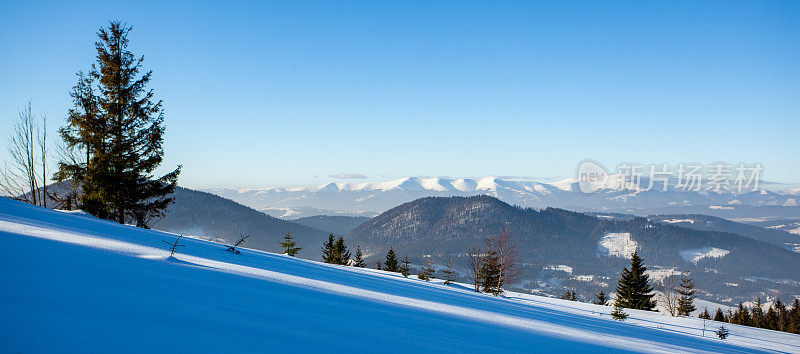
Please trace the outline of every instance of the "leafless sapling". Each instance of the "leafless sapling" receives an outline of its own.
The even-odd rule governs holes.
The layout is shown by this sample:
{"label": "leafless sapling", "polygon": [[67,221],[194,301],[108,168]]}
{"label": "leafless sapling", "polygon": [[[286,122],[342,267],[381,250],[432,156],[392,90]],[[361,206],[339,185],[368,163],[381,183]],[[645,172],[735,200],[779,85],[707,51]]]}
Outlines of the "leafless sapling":
{"label": "leafless sapling", "polygon": [[519,266],[517,260],[517,256],[516,243],[513,239],[511,231],[506,228],[493,238],[494,244],[499,261],[498,289],[504,284],[508,284],[512,283],[518,279],[520,275]]}
{"label": "leafless sapling", "polygon": [[468,264],[468,275],[471,281],[474,285],[474,289],[476,292],[480,292],[480,287],[483,282],[481,271],[483,264],[484,256],[481,243],[480,241],[476,240],[475,245],[470,247],[467,252]]}
{"label": "leafless sapling", "polygon": [[42,126],[31,112],[31,106],[29,102],[26,107],[19,111],[19,120],[14,126],[9,136],[8,151],[10,159],[0,171],[0,181],[1,193],[13,198],[35,205],[46,206],[47,193],[46,188],[47,181],[46,118],[42,115]]}
{"label": "leafless sapling", "polygon": [[678,283],[678,278],[672,275],[670,275],[663,279],[658,286],[658,289],[662,292],[663,296],[662,301],[662,305],[673,317],[677,315],[679,302]]}
{"label": "leafless sapling", "polygon": [[171,251],[170,257],[172,257],[176,251],[177,247],[184,247],[186,246],[182,244],[178,244],[179,241],[182,236],[183,235],[179,235],[179,237],[173,242],[175,243],[170,243],[162,240],[162,242],[167,243],[165,244],[170,245],[170,253]]}
{"label": "leafless sapling", "polygon": [[235,254],[240,254],[240,251],[236,248],[241,245],[245,242],[245,240],[251,235],[242,235],[234,244],[229,246],[226,250]]}

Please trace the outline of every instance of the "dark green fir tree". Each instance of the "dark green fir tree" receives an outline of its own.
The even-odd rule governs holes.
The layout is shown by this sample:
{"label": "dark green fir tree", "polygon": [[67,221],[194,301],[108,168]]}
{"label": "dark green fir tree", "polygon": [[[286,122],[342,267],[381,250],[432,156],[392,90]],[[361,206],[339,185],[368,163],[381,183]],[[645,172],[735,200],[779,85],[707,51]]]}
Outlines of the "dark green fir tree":
{"label": "dark green fir tree", "polygon": [[719,322],[726,322],[726,320],[725,316],[723,312],[719,307],[715,313],[713,320]]}
{"label": "dark green fir tree", "polygon": [[387,253],[386,258],[384,265],[384,270],[386,270],[392,272],[400,272],[400,268],[398,265],[398,260],[396,256],[395,252],[391,246],[390,249]]}
{"label": "dark green fir tree", "polygon": [[337,240],[335,244],[336,253],[338,256],[338,264],[343,265],[349,265],[351,255],[346,246],[344,239],[340,236]]}
{"label": "dark green fir tree", "polygon": [[363,258],[363,254],[360,248],[360,245],[358,245],[356,250],[354,262],[353,266],[362,268],[366,267],[366,263],[365,263]]}
{"label": "dark green fir tree", "polygon": [[649,277],[645,272],[647,268],[643,264],[643,260],[639,257],[638,252],[634,251],[631,258],[631,269],[624,268],[617,286],[617,295],[615,303],[621,307],[626,308],[645,310],[653,310],[656,306],[656,302],[652,300],[654,295],[652,287],[649,282]]}
{"label": "dark green fir tree", "polygon": [[287,234],[284,236],[284,240],[281,242],[279,242],[280,246],[282,247],[284,251],[283,253],[293,257],[303,248],[301,247],[296,247],[296,243],[293,238],[291,231],[287,230]]}
{"label": "dark green fir tree", "polygon": [[677,290],[679,295],[677,312],[679,316],[690,316],[692,312],[696,310],[693,301],[694,301],[696,292],[694,280],[689,277],[689,272],[684,272]]}
{"label": "dark green fir tree", "polygon": [[128,49],[129,43],[128,36],[132,28],[118,22],[111,22],[108,27],[101,28],[98,33],[99,41],[95,42],[96,60],[88,74],[78,73],[78,82],[71,92],[74,106],[69,112],[66,126],[59,130],[67,148],[84,157],[80,162],[73,160],[61,161],[55,177],[58,181],[68,180],[80,187],[79,207],[99,217],[123,223],[130,221],[141,227],[147,228],[155,221],[165,216],[165,210],[174,200],[173,195],[180,172],[180,167],[159,177],[152,175],[163,161],[164,117],[161,100],[156,99],[152,89],[147,88],[153,71],[142,72],[143,57],[138,57]]}
{"label": "dark green fir tree", "polygon": [[608,297],[606,293],[602,290],[599,291],[599,292],[595,294],[595,299],[593,302],[594,304],[603,305],[607,305],[608,299]]}
{"label": "dark green fir tree", "polygon": [[322,250],[322,258],[323,262],[333,264],[339,264],[341,256],[337,253],[336,242],[334,235],[331,232],[327,241],[323,243]]}

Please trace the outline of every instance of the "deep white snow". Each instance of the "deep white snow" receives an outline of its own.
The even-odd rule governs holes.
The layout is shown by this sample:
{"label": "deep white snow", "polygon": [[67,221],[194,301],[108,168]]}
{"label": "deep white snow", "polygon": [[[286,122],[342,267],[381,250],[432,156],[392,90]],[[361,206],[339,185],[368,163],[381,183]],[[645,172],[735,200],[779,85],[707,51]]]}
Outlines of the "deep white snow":
{"label": "deep white snow", "polygon": [[171,258],[163,241],[173,242],[177,235],[115,224],[79,214],[62,213],[0,198],[0,345],[1,352],[51,352],[56,351],[113,352],[169,351],[190,352],[317,352],[382,351],[533,352],[540,351],[597,352],[625,350],[643,352],[744,352],[763,351],[800,352],[800,336],[731,325],[731,337],[723,342],[708,332],[702,336],[702,321],[695,318],[674,318],[651,312],[629,310],[630,318],[623,323],[610,319],[608,307],[514,293],[499,298],[473,292],[465,285],[444,286],[440,281],[425,282],[375,270],[330,265],[244,248],[239,256],[226,251],[221,244],[183,237],[180,252]]}
{"label": "deep white snow", "polygon": [[631,237],[630,233],[606,233],[598,242],[598,253],[601,255],[613,257],[624,258],[630,259],[633,252],[637,250],[638,244]]}
{"label": "deep white snow", "polygon": [[683,251],[679,252],[680,256],[687,262],[696,263],[700,260],[704,258],[721,258],[730,253],[730,251],[714,247],[705,247],[701,248]]}

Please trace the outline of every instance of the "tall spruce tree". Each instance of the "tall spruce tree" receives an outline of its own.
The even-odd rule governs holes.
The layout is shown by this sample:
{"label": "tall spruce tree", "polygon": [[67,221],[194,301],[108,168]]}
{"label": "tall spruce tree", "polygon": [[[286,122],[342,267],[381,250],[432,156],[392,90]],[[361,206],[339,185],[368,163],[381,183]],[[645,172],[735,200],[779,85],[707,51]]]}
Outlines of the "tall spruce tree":
{"label": "tall spruce tree", "polygon": [[366,266],[366,264],[363,258],[363,254],[360,248],[360,245],[357,245],[357,249],[355,255],[354,262],[353,266],[363,268],[367,267]]}
{"label": "tall spruce tree", "polygon": [[395,252],[391,246],[390,249],[387,253],[386,258],[386,260],[384,264],[384,270],[390,271],[391,272],[400,272],[400,269],[398,265],[398,260],[396,256]]}
{"label": "tall spruce tree", "polygon": [[101,28],[98,33],[99,41],[95,43],[98,58],[88,75],[78,73],[78,82],[71,92],[74,106],[69,112],[67,126],[61,129],[60,133],[68,148],[81,150],[87,156],[84,162],[62,161],[55,176],[58,181],[68,180],[81,186],[82,193],[79,203],[80,207],[99,217],[114,220],[122,224],[131,219],[140,227],[148,227],[153,220],[163,217],[166,209],[174,200],[173,196],[181,166],[157,179],[153,173],[163,160],[164,117],[161,100],[156,100],[152,89],[146,89],[153,71],[141,73],[143,57],[136,57],[128,48],[128,36],[132,27],[112,21],[107,28]]}
{"label": "tall spruce tree", "polygon": [[332,232],[331,234],[330,232],[328,240],[323,243],[322,250],[322,258],[323,262],[331,264],[339,264],[341,256],[337,253],[336,242],[335,238]]}
{"label": "tall spruce tree", "polygon": [[344,239],[340,236],[337,240],[335,245],[336,251],[337,256],[338,254],[338,264],[343,265],[349,265],[351,253],[347,249]]}
{"label": "tall spruce tree", "polygon": [[694,289],[695,284],[693,279],[689,278],[689,272],[684,272],[679,285],[677,292],[679,295],[677,313],[680,316],[690,316],[692,312],[696,310],[693,302],[695,298],[696,289]]}
{"label": "tall spruce tree", "polygon": [[284,237],[284,242],[279,242],[280,246],[284,249],[284,253],[290,256],[294,257],[303,247],[296,247],[296,243],[293,238],[291,231],[287,230],[287,233]]}
{"label": "tall spruce tree", "polygon": [[639,256],[637,251],[634,251],[631,259],[631,266],[630,270],[624,267],[616,289],[617,293],[616,302],[620,307],[644,310],[652,310],[656,307],[656,303],[652,299],[654,295],[652,286],[649,283],[649,276],[645,274],[646,268],[643,264],[643,260]]}

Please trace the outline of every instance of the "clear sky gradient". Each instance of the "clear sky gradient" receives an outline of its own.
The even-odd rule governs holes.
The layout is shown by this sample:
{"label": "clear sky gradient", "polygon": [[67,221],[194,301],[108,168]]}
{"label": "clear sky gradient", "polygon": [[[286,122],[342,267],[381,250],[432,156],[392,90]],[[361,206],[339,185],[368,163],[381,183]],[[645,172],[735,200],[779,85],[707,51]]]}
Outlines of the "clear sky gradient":
{"label": "clear sky gradient", "polygon": [[714,162],[762,162],[764,179],[789,182],[800,182],[800,2],[760,1],[651,1],[427,2],[423,1],[209,2],[63,2],[2,1],[0,8],[0,129],[3,145],[19,109],[30,99],[35,113],[46,113],[53,133],[64,121],[76,72],[88,69],[93,61],[97,29],[114,18],[134,26],[130,39],[134,52],[145,56],[145,66],[154,71],[151,87],[164,102],[167,129],[165,169],[184,164],[180,185],[192,187],[310,185],[325,182],[340,173],[363,174],[376,181],[413,175],[468,177],[491,175],[547,177],[573,176],[579,161],[590,158],[612,167],[623,161],[647,163]]}

